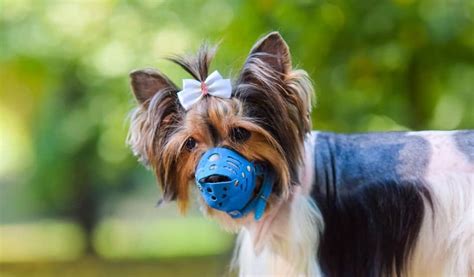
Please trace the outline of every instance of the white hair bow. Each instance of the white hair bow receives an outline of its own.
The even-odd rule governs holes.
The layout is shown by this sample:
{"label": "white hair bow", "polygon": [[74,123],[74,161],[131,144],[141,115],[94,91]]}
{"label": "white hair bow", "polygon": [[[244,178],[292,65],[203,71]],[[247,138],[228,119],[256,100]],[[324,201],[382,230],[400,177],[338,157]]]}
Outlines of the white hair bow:
{"label": "white hair bow", "polygon": [[223,79],[217,70],[209,75],[204,82],[200,82],[196,80],[192,79],[183,79],[183,88],[178,94],[178,98],[181,104],[185,110],[189,110],[192,105],[201,100],[204,96],[209,95],[221,98],[231,98],[232,88],[230,79]]}

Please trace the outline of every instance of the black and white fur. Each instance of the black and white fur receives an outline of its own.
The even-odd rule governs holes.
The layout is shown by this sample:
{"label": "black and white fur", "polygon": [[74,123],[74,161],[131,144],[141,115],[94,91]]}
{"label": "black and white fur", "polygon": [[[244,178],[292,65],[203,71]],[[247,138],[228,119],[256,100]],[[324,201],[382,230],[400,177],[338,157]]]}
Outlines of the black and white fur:
{"label": "black and white fur", "polygon": [[273,219],[260,226],[256,223],[243,229],[239,236],[239,245],[234,262],[238,265],[240,275],[296,276],[385,276],[389,275],[432,276],[472,276],[474,272],[474,131],[428,131],[424,132],[396,132],[346,135],[322,132],[314,132],[306,139],[304,164],[300,172],[302,186],[294,189],[293,197],[272,212]]}

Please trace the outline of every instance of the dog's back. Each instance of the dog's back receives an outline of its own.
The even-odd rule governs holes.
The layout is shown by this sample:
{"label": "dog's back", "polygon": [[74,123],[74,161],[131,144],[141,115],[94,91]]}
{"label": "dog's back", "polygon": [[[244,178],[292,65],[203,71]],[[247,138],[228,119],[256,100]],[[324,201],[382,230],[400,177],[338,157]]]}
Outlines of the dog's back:
{"label": "dog's back", "polygon": [[374,276],[409,273],[416,274],[435,274],[444,275],[473,273],[474,245],[474,131],[435,132],[396,132],[347,135],[321,132],[312,133],[315,172],[311,195],[321,211],[325,226],[318,253],[321,270],[330,276]]}

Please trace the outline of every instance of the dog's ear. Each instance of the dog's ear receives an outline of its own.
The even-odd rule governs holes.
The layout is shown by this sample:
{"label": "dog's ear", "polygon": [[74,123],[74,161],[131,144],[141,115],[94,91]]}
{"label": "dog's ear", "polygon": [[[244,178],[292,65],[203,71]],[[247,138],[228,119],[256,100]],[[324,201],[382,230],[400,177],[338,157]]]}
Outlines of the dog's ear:
{"label": "dog's ear", "polygon": [[176,90],[176,86],[165,76],[156,70],[149,68],[145,69],[137,70],[130,72],[131,86],[135,97],[140,104],[142,104],[153,97],[158,91],[163,90]]}
{"label": "dog's ear", "polygon": [[131,123],[127,141],[135,155],[138,157],[141,162],[153,168],[163,191],[163,199],[167,201],[176,199],[177,194],[177,186],[170,171],[174,169],[171,163],[162,159],[162,152],[164,148],[183,116],[183,110],[178,101],[177,96],[178,89],[167,77],[155,70],[151,69],[145,69],[143,70],[137,70],[130,73],[131,83],[132,88],[139,105],[132,113],[131,118]]}
{"label": "dog's ear", "polygon": [[310,79],[304,70],[293,70],[289,48],[278,32],[272,32],[260,39],[253,47],[240,73],[233,95],[242,101],[245,108],[246,117],[253,118],[276,139],[283,151],[289,167],[292,183],[297,183],[298,170],[302,160],[304,139],[306,135],[311,129],[310,113],[313,91]]}
{"label": "dog's ear", "polygon": [[291,69],[291,57],[288,45],[287,44],[282,37],[278,32],[271,32],[259,40],[255,44],[250,52],[250,56],[257,57],[276,71],[286,75]]}

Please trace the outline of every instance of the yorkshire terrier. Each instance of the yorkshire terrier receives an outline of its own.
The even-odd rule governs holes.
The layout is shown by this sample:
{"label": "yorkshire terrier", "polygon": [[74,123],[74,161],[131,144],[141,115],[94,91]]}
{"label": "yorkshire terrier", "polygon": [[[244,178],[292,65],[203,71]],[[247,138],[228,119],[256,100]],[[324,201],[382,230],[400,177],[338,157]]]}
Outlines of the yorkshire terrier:
{"label": "yorkshire terrier", "polygon": [[216,70],[209,75],[209,68],[216,49],[204,45],[196,55],[169,58],[194,77],[183,81],[182,90],[163,74],[151,68],[131,72],[131,86],[138,105],[132,113],[128,143],[138,159],[153,170],[162,189],[164,202],[176,200],[180,212],[184,213],[189,206],[190,188],[196,191],[204,214],[217,220],[226,230],[239,232],[233,263],[241,275],[296,276],[474,276],[474,131],[437,131],[346,134],[312,131],[310,114],[314,92],[311,81],[305,71],[293,68],[289,48],[278,32],[271,32],[254,45],[236,81],[225,80]]}

